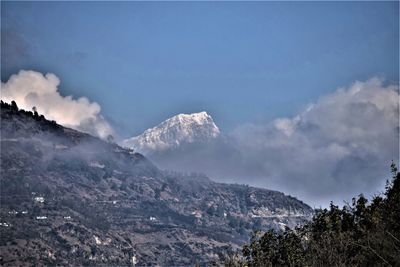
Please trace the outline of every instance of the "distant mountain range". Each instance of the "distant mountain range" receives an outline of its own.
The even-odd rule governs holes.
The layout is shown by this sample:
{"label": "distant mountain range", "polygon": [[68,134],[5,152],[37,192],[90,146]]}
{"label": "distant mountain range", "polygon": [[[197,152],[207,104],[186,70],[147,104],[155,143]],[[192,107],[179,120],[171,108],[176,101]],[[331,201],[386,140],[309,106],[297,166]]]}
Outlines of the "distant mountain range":
{"label": "distant mountain range", "polygon": [[[0,261],[2,266],[106,265],[133,266],[188,266],[196,264],[221,264],[222,255],[228,251],[237,249],[247,241],[253,229],[282,229],[286,227],[293,227],[306,221],[313,215],[313,210],[303,202],[280,192],[243,185],[217,183],[200,174],[183,174],[178,172],[162,171],[144,156],[131,150],[62,126],[39,115],[2,102],[1,114]],[[219,130],[206,112],[192,115],[180,115],[156,128],[153,134],[149,132],[143,137],[136,140],[149,140],[149,144],[160,140],[168,147],[199,140],[203,141],[219,137]]]}

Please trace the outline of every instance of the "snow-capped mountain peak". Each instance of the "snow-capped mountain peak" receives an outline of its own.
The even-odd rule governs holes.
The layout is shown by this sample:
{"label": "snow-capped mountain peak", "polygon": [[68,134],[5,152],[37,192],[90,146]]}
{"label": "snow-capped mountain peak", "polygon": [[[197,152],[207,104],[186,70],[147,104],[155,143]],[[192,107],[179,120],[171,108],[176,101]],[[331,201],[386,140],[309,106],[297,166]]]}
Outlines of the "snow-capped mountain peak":
{"label": "snow-capped mountain peak", "polygon": [[219,128],[217,127],[212,118],[207,112],[203,111],[203,112],[188,114],[179,114],[168,119],[156,126],[147,130],[141,135],[128,139],[123,142],[124,145],[132,148],[140,152],[144,153],[152,151],[161,151],[166,149],[173,148],[185,143],[206,142],[219,136],[220,132]]}

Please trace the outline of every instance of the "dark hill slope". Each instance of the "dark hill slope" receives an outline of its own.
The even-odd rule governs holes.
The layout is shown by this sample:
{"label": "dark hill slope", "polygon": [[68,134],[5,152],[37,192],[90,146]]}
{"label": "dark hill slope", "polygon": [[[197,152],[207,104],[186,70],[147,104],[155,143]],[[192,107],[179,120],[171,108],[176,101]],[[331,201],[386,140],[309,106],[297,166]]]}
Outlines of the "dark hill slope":
{"label": "dark hill slope", "polygon": [[229,247],[236,248],[244,243],[252,229],[280,228],[286,225],[291,227],[308,219],[313,212],[311,208],[302,202],[279,192],[240,185],[233,185],[216,183],[201,175],[187,175],[162,171],[141,155],[83,133],[63,127],[36,114],[20,110],[15,106],[1,103],[1,158],[0,261],[3,266],[30,265],[136,265],[154,265],[173,266],[218,261],[218,255]]}

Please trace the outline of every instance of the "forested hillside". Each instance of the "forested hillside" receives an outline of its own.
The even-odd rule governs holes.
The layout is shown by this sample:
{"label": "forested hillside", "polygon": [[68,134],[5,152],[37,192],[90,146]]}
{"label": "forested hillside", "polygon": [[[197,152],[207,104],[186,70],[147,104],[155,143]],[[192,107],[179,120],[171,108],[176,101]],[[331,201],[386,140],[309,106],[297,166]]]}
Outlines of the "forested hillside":
{"label": "forested hillside", "polygon": [[264,233],[254,232],[249,243],[242,248],[242,255],[231,255],[225,262],[225,266],[400,266],[400,173],[393,162],[391,168],[393,176],[391,180],[387,182],[385,193],[380,196],[375,196],[370,203],[363,195],[353,199],[352,203],[340,208],[332,203],[329,209],[324,209],[317,212],[312,221],[294,230],[287,229],[281,233],[271,230]]}

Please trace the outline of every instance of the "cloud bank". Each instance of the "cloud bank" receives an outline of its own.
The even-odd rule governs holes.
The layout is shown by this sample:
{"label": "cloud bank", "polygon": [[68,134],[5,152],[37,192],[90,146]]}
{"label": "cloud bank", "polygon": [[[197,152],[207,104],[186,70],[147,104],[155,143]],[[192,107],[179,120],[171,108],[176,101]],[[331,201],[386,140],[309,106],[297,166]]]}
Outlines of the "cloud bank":
{"label": "cloud bank", "polygon": [[329,95],[323,97],[293,118],[279,118],[266,125],[247,125],[239,128],[232,134],[242,156],[242,167],[250,177],[259,177],[253,179],[252,183],[261,185],[265,184],[296,195],[312,204],[322,203],[326,205],[331,199],[339,204],[362,192],[369,194],[376,193],[384,188],[385,178],[389,173],[389,166],[392,160],[398,163],[399,157],[399,85],[384,85],[383,80],[377,78],[373,78],[365,82],[356,82],[348,88],[341,88]]}
{"label": "cloud bank", "polygon": [[331,200],[338,204],[343,204],[343,200],[349,201],[360,193],[370,196],[383,190],[390,171],[389,167],[392,161],[399,162],[399,100],[398,85],[385,85],[383,80],[376,78],[363,82],[356,82],[347,88],[341,88],[309,105],[299,114],[291,118],[278,118],[266,124],[251,124],[243,125],[223,137],[207,144],[185,145],[174,151],[157,152],[147,155],[163,168],[190,171],[203,172],[218,181],[242,183],[274,189],[293,195],[315,206],[327,206]]}
{"label": "cloud bank", "polygon": [[63,97],[58,90],[60,82],[59,78],[50,72],[45,75],[39,72],[21,70],[18,74],[12,75],[7,82],[1,84],[0,94],[3,101],[10,102],[14,99],[19,107],[26,110],[31,110],[35,106],[39,114],[43,114],[47,119],[54,120],[61,125],[92,134],[99,137],[104,138],[113,133],[113,129],[100,113],[101,110],[100,105],[95,102],[91,102],[85,97],[74,99],[70,96]]}

